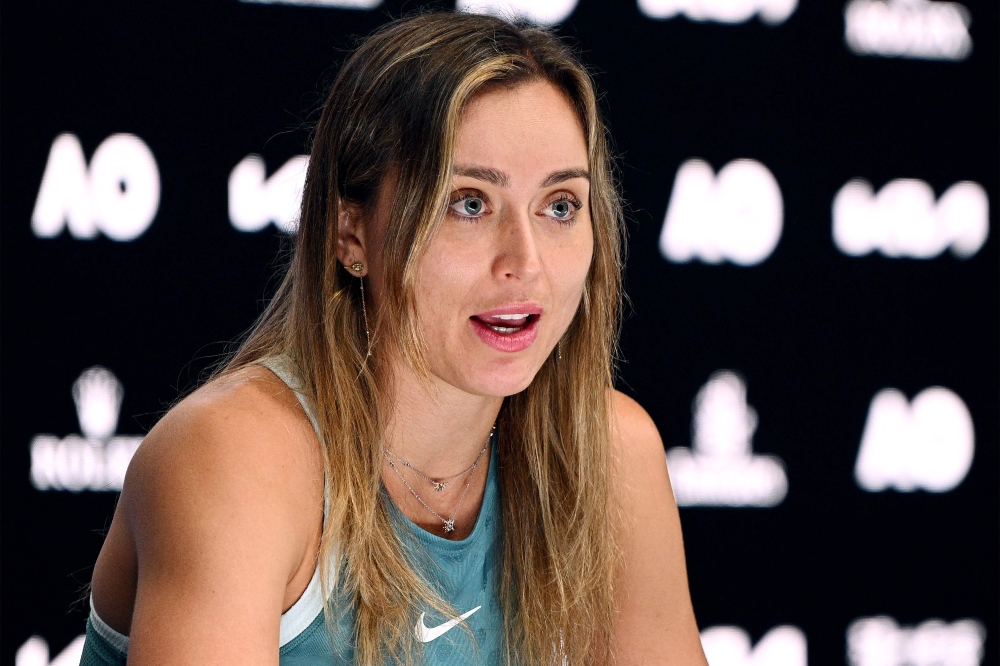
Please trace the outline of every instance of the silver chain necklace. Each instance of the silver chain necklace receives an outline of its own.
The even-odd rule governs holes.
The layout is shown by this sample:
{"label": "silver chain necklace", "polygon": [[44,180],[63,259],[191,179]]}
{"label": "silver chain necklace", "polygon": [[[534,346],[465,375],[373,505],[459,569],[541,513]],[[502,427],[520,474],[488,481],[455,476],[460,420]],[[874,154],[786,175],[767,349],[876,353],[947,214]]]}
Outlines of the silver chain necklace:
{"label": "silver chain necklace", "polygon": [[490,433],[484,446],[475,460],[472,465],[464,470],[450,476],[437,479],[432,478],[423,473],[406,460],[402,458],[390,450],[386,450],[385,453],[393,458],[404,466],[410,469],[420,477],[430,483],[433,488],[436,492],[441,492],[454,480],[470,472],[477,466],[485,452],[496,426],[494,426]]}
{"label": "silver chain necklace", "polygon": [[442,521],[444,532],[449,533],[455,531],[454,523],[471,483],[472,476],[492,438],[496,427],[495,424],[484,446],[476,460],[467,470],[449,478],[448,483],[462,474],[467,474],[467,481],[456,507],[450,519],[445,519],[425,502],[406,480],[391,457],[394,457],[406,466],[433,484],[437,483],[414,468],[406,461],[386,450],[387,462],[402,482],[411,493],[429,512]]}

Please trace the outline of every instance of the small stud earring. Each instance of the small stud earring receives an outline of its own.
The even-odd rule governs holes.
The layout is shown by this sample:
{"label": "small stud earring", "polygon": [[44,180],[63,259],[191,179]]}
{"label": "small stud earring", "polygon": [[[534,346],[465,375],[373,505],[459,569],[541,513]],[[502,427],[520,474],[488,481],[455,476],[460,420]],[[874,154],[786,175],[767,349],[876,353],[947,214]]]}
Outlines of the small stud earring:
{"label": "small stud earring", "polygon": [[363,270],[363,264],[360,262],[356,262],[352,264],[351,269],[359,273]]}

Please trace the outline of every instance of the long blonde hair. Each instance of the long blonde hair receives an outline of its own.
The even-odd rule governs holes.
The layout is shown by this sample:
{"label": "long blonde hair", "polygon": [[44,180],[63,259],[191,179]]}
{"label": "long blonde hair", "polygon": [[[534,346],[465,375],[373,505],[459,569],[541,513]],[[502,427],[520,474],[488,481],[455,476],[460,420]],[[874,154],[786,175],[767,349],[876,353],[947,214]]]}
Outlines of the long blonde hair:
{"label": "long blonde hair", "polygon": [[[449,13],[429,13],[388,23],[363,41],[343,66],[330,91],[314,135],[295,247],[288,270],[270,305],[222,372],[230,372],[268,356],[286,353],[298,363],[305,392],[315,406],[329,484],[329,510],[319,550],[325,589],[354,604],[356,662],[365,666],[412,659],[410,631],[419,602],[447,608],[407,560],[382,495],[383,431],[392,409],[388,358],[393,354],[426,373],[414,301],[415,269],[447,207],[457,126],[467,102],[486,88],[546,80],[565,93],[583,124],[589,153],[594,252],[581,303],[565,337],[526,390],[505,399],[499,415],[498,465],[501,503],[502,563],[497,575],[509,664],[607,663],[612,657],[613,585],[620,558],[615,540],[614,461],[610,446],[609,401],[620,318],[623,226],[605,133],[590,76],[568,47],[546,30],[491,17]],[[338,212],[348,204],[370,213],[379,190],[390,174],[395,185],[383,251],[386,290],[377,313],[369,311],[372,356],[363,320],[358,281],[338,263],[336,251]]]}

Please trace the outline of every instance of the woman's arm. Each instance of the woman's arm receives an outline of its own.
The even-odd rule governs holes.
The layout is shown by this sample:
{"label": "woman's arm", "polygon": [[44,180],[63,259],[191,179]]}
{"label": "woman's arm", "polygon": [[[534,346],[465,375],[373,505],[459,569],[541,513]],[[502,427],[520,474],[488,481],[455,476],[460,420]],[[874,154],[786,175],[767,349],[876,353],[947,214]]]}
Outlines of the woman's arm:
{"label": "woman's arm", "polygon": [[[117,553],[103,554],[95,571],[95,607],[101,615],[101,601],[112,607],[114,589],[100,589],[100,582],[116,576],[101,564],[126,561],[131,548],[136,562],[134,606],[129,627],[120,628],[130,635],[129,664],[278,664],[280,613],[289,606],[288,589],[307,585],[313,571],[322,517],[323,471],[317,441],[295,400],[265,369],[254,369],[246,376],[202,389],[178,405],[150,432],[130,464],[115,520],[123,529],[114,531],[117,540],[106,545]],[[120,574],[128,575],[128,566],[121,566]]]}
{"label": "woman's arm", "polygon": [[679,515],[670,486],[663,445],[654,423],[642,407],[632,399],[616,391],[612,400],[612,441],[617,454],[622,483],[616,484],[621,490],[620,499],[623,513],[627,520],[620,533],[624,556],[624,567],[618,583],[619,613],[616,624],[616,636],[619,646],[619,663],[623,666],[664,664],[690,666],[706,666],[690,598]]}

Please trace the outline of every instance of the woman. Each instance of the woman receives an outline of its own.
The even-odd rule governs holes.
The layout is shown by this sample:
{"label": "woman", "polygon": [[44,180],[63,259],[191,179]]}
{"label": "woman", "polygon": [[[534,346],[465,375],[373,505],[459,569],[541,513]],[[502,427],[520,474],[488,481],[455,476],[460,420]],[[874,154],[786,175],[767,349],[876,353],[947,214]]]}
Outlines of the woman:
{"label": "woman", "polygon": [[118,508],[97,563],[83,665],[205,663],[275,664],[516,663],[704,664],[687,586],[680,529],[658,433],[643,408],[611,388],[621,295],[621,214],[592,83],[572,53],[550,33],[489,17],[436,13],[390,23],[368,38],[345,64],[329,95],[314,137],[294,256],[278,294],[226,369],[172,409],[148,435],[130,465]]}

